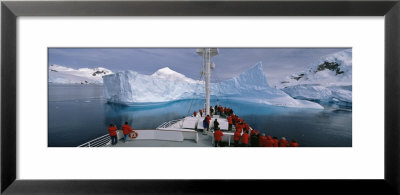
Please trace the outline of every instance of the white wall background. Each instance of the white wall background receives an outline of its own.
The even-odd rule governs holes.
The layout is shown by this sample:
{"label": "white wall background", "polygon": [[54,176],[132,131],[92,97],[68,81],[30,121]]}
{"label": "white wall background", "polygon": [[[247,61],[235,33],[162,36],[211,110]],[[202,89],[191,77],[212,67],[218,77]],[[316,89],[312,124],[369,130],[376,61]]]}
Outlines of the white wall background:
{"label": "white wall background", "polygon": [[[384,179],[384,17],[378,17],[152,17],[18,17],[18,144],[18,165],[17,174],[19,179],[210,179],[371,179]],[[223,47],[353,47],[353,147],[349,148],[47,148],[47,47]],[[238,160],[259,167],[258,171],[236,171]],[[217,162],[219,167],[213,166]]]}

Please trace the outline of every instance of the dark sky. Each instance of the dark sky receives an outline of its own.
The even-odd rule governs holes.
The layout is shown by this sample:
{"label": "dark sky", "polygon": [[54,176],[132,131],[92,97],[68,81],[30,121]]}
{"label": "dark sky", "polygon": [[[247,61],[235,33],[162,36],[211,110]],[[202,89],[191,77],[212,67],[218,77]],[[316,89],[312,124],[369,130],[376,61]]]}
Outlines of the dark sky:
{"label": "dark sky", "polygon": [[[90,68],[103,67],[116,72],[124,70],[132,70],[144,74],[151,74],[163,67],[167,67],[194,79],[199,79],[202,66],[202,57],[196,54],[196,48],[49,48],[49,65],[56,64],[74,68]],[[213,75],[215,81],[219,81],[229,79],[239,74],[260,61],[263,63],[264,71],[270,83],[279,82],[289,75],[304,70],[310,65],[317,62],[321,57],[349,48],[219,48],[219,54],[211,59],[216,65]]]}

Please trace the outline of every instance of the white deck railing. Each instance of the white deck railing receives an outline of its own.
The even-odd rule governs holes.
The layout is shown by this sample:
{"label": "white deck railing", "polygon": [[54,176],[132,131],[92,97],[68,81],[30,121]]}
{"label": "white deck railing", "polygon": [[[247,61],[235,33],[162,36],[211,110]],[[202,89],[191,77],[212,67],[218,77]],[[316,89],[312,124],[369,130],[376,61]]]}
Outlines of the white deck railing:
{"label": "white deck railing", "polygon": [[[102,136],[89,141],[78,146],[76,147],[101,147],[110,146],[111,144],[111,140],[109,134],[106,134]],[[183,119],[176,119],[178,120],[174,120],[166,122],[165,122],[158,126],[157,129],[167,128],[170,127],[176,123],[182,120]]]}
{"label": "white deck railing", "polygon": [[78,146],[76,147],[102,147],[109,146],[111,142],[110,142],[111,140],[109,134],[106,134],[102,136],[89,141],[85,143]]}
{"label": "white deck railing", "polygon": [[181,120],[183,119],[176,119],[178,120],[174,120],[166,122],[165,122],[158,126],[156,129],[165,128],[167,128],[180,121]]}

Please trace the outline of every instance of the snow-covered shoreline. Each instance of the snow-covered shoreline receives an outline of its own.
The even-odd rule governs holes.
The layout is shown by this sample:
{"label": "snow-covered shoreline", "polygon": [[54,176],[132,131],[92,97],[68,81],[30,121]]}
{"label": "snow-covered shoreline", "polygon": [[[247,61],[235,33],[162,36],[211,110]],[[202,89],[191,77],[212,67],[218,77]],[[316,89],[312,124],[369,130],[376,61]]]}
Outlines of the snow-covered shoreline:
{"label": "snow-covered shoreline", "polygon": [[100,67],[92,69],[88,68],[83,68],[75,69],[59,65],[53,64],[49,66],[48,73],[48,77],[49,75],[48,81],[49,83],[58,84],[102,84],[103,82],[102,76],[110,74],[114,74],[113,73],[112,71],[105,68]]}

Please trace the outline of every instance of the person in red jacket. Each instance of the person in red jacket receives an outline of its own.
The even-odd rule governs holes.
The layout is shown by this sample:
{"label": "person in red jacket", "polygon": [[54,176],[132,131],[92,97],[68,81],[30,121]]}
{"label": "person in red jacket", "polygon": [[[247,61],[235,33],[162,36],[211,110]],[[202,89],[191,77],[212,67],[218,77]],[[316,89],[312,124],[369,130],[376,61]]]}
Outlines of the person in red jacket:
{"label": "person in red jacket", "polygon": [[194,118],[195,117],[197,116],[197,112],[195,110],[193,113]]}
{"label": "person in red jacket", "polygon": [[274,142],[273,147],[278,147],[279,145],[279,141],[277,137],[274,137],[272,138]]}
{"label": "person in red jacket", "polygon": [[232,123],[234,127],[236,124],[236,115],[235,114],[231,114],[232,119]]}
{"label": "person in red jacket", "polygon": [[265,147],[273,147],[274,143],[274,142],[271,136],[267,136],[267,138],[265,142]]}
{"label": "person in red jacket", "polygon": [[126,144],[129,134],[134,131],[133,130],[128,124],[128,122],[124,122],[126,123],[122,126],[122,130],[124,135],[124,141]]}
{"label": "person in red jacket", "polygon": [[295,139],[292,139],[292,140],[289,145],[291,147],[298,147],[299,145]]}
{"label": "person in red jacket", "polygon": [[201,117],[202,117],[202,114],[203,112],[200,108],[199,112]]}
{"label": "person in red jacket", "polygon": [[216,147],[221,146],[221,143],[223,134],[221,130],[220,129],[216,129],[218,130],[215,130],[214,135],[214,146]]}
{"label": "person in red jacket", "polygon": [[256,131],[257,130],[253,129],[250,134],[251,147],[255,147],[258,146],[258,136],[256,135]]}
{"label": "person in red jacket", "polygon": [[241,137],[241,133],[238,131],[237,130],[234,134],[234,146],[237,147],[239,146],[239,142]]}
{"label": "person in red jacket", "polygon": [[206,117],[208,125],[210,125],[210,122],[211,118],[208,114]]}
{"label": "person in red jacket", "polygon": [[243,129],[243,128],[242,124],[238,123],[237,123],[235,128],[237,132],[238,130],[241,134]]}
{"label": "person in red jacket", "polygon": [[228,130],[231,131],[232,131],[232,116],[230,116],[227,118],[228,124]]}
{"label": "person in red jacket", "polygon": [[258,146],[261,147],[265,147],[266,145],[266,141],[267,139],[264,133],[263,133],[259,136],[258,141]]}
{"label": "person in red jacket", "polygon": [[287,147],[288,146],[288,142],[285,137],[282,137],[279,142],[279,147]]}
{"label": "person in red jacket", "polygon": [[255,135],[255,131],[257,130],[253,129],[250,131],[250,136]]}
{"label": "person in red jacket", "polygon": [[242,136],[241,138],[242,142],[242,146],[247,147],[249,146],[249,142],[248,141],[250,136],[249,135],[247,131],[245,131]]}
{"label": "person in red jacket", "polygon": [[113,145],[117,144],[118,141],[117,136],[117,127],[115,125],[111,124],[110,124],[108,128],[109,134],[111,138],[111,144]]}

